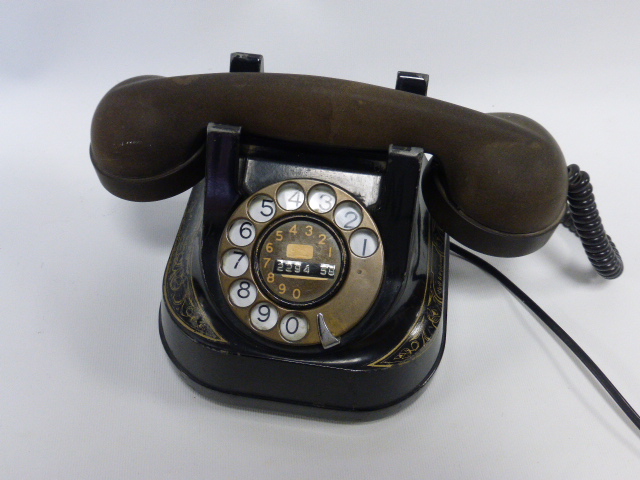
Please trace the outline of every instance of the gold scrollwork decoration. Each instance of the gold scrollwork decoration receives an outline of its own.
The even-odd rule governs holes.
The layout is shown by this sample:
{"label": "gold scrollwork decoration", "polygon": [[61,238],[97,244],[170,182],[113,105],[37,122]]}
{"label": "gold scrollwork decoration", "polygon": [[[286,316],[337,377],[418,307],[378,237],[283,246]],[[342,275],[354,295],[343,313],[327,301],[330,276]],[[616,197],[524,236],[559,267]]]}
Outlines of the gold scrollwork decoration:
{"label": "gold scrollwork decoration", "polygon": [[414,324],[405,338],[391,351],[379,359],[368,365],[372,367],[378,367],[387,368],[410,361],[422,354],[430,347],[433,334],[440,325],[442,320],[445,290],[446,258],[445,233],[430,220],[429,225],[429,262],[424,303],[423,307]]}
{"label": "gold scrollwork decoration", "polygon": [[[229,343],[215,329],[209,316],[202,306],[201,295],[193,281],[193,264],[202,223],[202,205],[201,196],[195,190],[185,213],[165,272],[164,289],[163,293],[166,307],[177,321],[181,322],[185,327],[214,342]],[[200,221],[193,221],[196,217]]]}

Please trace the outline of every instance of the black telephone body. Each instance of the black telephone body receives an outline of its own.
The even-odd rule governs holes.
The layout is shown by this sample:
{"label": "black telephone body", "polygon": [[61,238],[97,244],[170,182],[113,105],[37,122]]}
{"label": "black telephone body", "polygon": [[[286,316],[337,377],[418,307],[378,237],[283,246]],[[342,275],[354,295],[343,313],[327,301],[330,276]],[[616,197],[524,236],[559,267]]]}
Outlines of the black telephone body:
{"label": "black telephone body", "polygon": [[[360,111],[350,112],[355,141],[340,129],[326,133],[331,142],[318,142],[319,133],[300,124],[316,112],[281,104],[275,115],[291,115],[291,134],[274,134],[262,104],[250,105],[254,98],[234,97],[238,110],[252,110],[265,117],[264,125],[252,115],[212,114],[210,119],[201,104],[190,99],[196,123],[188,157],[200,161],[198,168],[164,166],[166,173],[149,175],[160,193],[146,194],[146,179],[120,176],[120,162],[153,170],[160,160],[145,160],[133,134],[113,140],[135,122],[117,124],[128,108],[125,100],[107,95],[96,112],[92,129],[92,161],[104,186],[116,195],[135,200],[152,200],[176,194],[195,183],[164,275],[159,331],[168,356],[189,383],[221,399],[243,404],[269,405],[339,417],[377,416],[393,411],[413,398],[438,367],[445,345],[449,234],[484,253],[512,256],[528,253],[544,244],[564,214],[566,201],[566,165],[555,142],[542,127],[523,117],[507,114],[488,115],[456,109],[465,120],[476,124],[492,142],[480,148],[465,148],[480,138],[473,128],[458,128],[459,143],[437,140],[451,131],[447,103],[425,98],[428,76],[399,71],[395,94],[376,86],[383,96],[392,95],[405,105],[422,102],[433,121],[434,140],[428,152],[413,138],[422,138],[410,121],[393,137],[378,139],[376,121],[392,123],[382,130],[394,129],[395,100],[382,104],[390,113],[360,124]],[[463,209],[469,182],[495,182],[522,189],[533,199],[522,210],[546,209],[546,224],[532,222],[528,231],[517,232],[482,221],[483,213]],[[447,159],[478,172],[489,165],[504,165],[506,155],[521,156],[526,147],[534,153],[512,168],[501,168],[523,182],[495,175],[452,177]],[[239,87],[263,74],[260,55],[232,54],[230,74]],[[158,77],[138,77],[113,88],[131,88],[150,98],[150,111],[172,106],[171,101],[141,88]],[[181,130],[184,121],[138,115],[139,132]],[[356,84],[326,82],[358,108],[368,102]],[[492,190],[483,207],[496,212],[497,223],[511,221],[500,202],[491,203]],[[193,77],[177,77],[166,89],[188,89]],[[332,116],[341,114],[337,102],[330,106]],[[543,157],[552,159],[550,168],[541,164]],[[482,203],[481,187],[472,196]],[[275,77],[277,82],[291,82],[290,77]],[[553,188],[565,197],[557,201]],[[554,199],[543,206],[545,195]],[[155,134],[159,145],[164,136]]]}
{"label": "black telephone body", "polygon": [[444,346],[448,238],[429,218],[419,195],[419,184],[426,162],[421,149],[391,148],[387,156],[333,151],[305,150],[299,146],[242,142],[239,128],[210,124],[207,133],[207,176],[194,188],[165,273],[159,326],[164,347],[178,369],[194,382],[215,391],[346,412],[369,412],[388,408],[409,398],[428,380],[440,360]]}

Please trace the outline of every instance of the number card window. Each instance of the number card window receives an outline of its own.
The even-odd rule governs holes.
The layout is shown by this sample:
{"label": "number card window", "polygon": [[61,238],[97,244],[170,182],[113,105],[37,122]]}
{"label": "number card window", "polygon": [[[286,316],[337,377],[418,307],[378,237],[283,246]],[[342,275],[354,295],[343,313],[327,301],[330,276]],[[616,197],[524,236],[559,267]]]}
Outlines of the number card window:
{"label": "number card window", "polygon": [[326,300],[338,287],[346,267],[346,252],[339,235],[328,225],[318,220],[305,217],[299,217],[273,226],[264,236],[258,251],[259,259],[259,277],[261,282],[277,301],[287,305],[308,305]]}

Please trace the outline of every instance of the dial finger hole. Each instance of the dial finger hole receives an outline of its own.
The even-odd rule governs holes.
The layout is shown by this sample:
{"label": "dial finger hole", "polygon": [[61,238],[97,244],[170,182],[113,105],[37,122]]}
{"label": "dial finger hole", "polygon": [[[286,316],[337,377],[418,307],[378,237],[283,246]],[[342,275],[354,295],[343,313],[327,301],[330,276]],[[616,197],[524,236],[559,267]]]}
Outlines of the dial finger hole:
{"label": "dial finger hole", "polygon": [[298,313],[289,313],[283,317],[280,323],[280,332],[283,338],[288,341],[293,342],[299,341],[305,337],[308,331],[308,323],[305,317]]}
{"label": "dial finger hole", "polygon": [[256,300],[257,294],[257,290],[254,284],[248,280],[242,279],[234,282],[231,286],[229,292],[229,298],[233,304],[239,307],[248,307]]}
{"label": "dial finger hole", "polygon": [[377,251],[379,243],[377,235],[371,229],[360,229],[352,234],[349,243],[352,253],[357,256],[366,258],[371,256]]}
{"label": "dial finger hole", "polygon": [[274,217],[276,210],[275,201],[270,197],[266,195],[258,195],[250,202],[248,210],[249,212],[249,216],[254,220],[258,222],[266,222],[270,220]]}
{"label": "dial finger hole", "polygon": [[277,323],[278,319],[278,310],[272,305],[266,302],[262,302],[253,307],[250,314],[250,322],[252,326],[258,330],[265,331],[271,330]]}
{"label": "dial finger hole", "polygon": [[284,209],[290,211],[296,210],[304,204],[305,198],[305,194],[303,188],[296,183],[290,182],[282,185],[279,189],[276,196],[279,205]]}
{"label": "dial finger hole", "polygon": [[224,273],[232,277],[237,277],[244,274],[247,270],[249,265],[249,260],[248,256],[243,250],[233,249],[225,252],[222,257],[221,266]]}
{"label": "dial finger hole", "polygon": [[335,210],[334,219],[335,223],[341,228],[345,230],[352,230],[358,227],[362,223],[363,217],[362,210],[356,203],[349,201],[341,203]]}
{"label": "dial finger hole", "polygon": [[326,213],[333,209],[336,203],[336,196],[333,189],[325,185],[317,185],[310,190],[308,200],[309,208],[318,213]]}
{"label": "dial finger hole", "polygon": [[256,232],[255,227],[248,219],[238,219],[229,227],[228,236],[229,240],[236,246],[248,246],[255,238]]}

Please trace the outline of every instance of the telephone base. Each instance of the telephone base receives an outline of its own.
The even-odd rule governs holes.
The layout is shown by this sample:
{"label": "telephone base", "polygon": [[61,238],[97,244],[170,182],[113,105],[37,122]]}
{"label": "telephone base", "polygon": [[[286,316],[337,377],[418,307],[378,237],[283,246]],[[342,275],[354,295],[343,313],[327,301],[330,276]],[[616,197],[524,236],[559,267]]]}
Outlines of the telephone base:
{"label": "telephone base", "polygon": [[415,388],[403,397],[390,404],[366,409],[344,408],[335,408],[307,403],[295,403],[284,400],[251,395],[224,390],[214,385],[206,384],[184,367],[172,353],[164,333],[162,322],[160,320],[160,337],[166,352],[172,362],[172,366],[187,385],[200,395],[218,404],[253,411],[305,417],[314,419],[351,422],[363,422],[376,420],[390,416],[408,407],[420,397],[425,390],[423,388],[435,372],[441,360],[444,350],[445,338],[441,339],[441,347],[430,369],[427,369],[427,374]]}
{"label": "telephone base", "polygon": [[434,373],[441,359],[445,343],[447,283],[449,246],[447,235],[426,217],[424,228],[429,231],[418,248],[428,260],[425,270],[397,301],[401,305],[392,321],[361,339],[318,353],[306,353],[265,347],[232,327],[220,315],[218,305],[208,299],[202,273],[201,243],[204,188],[202,182],[194,188],[166,269],[163,285],[163,299],[160,309],[160,333],[165,350],[177,369],[191,385],[218,401],[239,406],[280,411],[318,417],[356,420],[385,416],[408,404]]}

